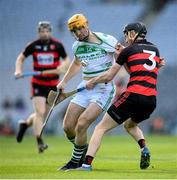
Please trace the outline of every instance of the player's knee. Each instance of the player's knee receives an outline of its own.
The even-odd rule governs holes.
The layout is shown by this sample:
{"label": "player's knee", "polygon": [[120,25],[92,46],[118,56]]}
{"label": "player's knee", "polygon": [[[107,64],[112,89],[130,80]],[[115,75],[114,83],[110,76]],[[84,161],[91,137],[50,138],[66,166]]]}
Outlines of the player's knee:
{"label": "player's knee", "polygon": [[64,132],[67,134],[69,134],[74,131],[74,127],[69,124],[64,124],[63,127]]}
{"label": "player's knee", "polygon": [[95,130],[93,131],[99,132],[103,134],[107,132],[107,129],[101,125],[99,123],[95,128]]}
{"label": "player's knee", "polygon": [[45,114],[45,109],[40,108],[42,109],[37,109],[36,112],[36,116],[42,118],[44,118]]}
{"label": "player's knee", "polygon": [[127,132],[130,127],[128,123],[124,122],[123,125],[126,131],[127,129]]}
{"label": "player's knee", "polygon": [[125,129],[128,131],[134,127],[135,125],[129,122],[124,122],[123,124]]}
{"label": "player's knee", "polygon": [[44,114],[39,112],[36,112],[36,118],[38,119],[42,119],[43,121],[44,117]]}
{"label": "player's knee", "polygon": [[82,133],[87,131],[87,126],[84,122],[80,121],[77,123],[76,129],[75,130],[77,134],[82,134]]}

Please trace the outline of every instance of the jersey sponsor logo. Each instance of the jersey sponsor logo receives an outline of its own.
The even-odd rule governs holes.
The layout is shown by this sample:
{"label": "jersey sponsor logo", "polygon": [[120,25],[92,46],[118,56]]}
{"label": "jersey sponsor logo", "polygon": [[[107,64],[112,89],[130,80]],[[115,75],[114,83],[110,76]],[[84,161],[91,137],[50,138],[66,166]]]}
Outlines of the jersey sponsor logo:
{"label": "jersey sponsor logo", "polygon": [[85,60],[82,60],[81,63],[83,67],[89,66],[88,65],[89,63]]}
{"label": "jersey sponsor logo", "polygon": [[54,50],[56,48],[54,44],[51,44],[50,47],[51,50]]}
{"label": "jersey sponsor logo", "polygon": [[37,45],[36,44],[35,49],[41,49],[43,48],[39,45]]}
{"label": "jersey sponsor logo", "polygon": [[38,64],[43,65],[52,65],[54,62],[54,58],[53,54],[40,54],[40,52],[37,56]]}
{"label": "jersey sponsor logo", "polygon": [[81,61],[85,60],[83,61],[88,61],[98,59],[106,56],[107,54],[107,52],[103,49],[98,47],[86,45],[82,46],[78,47],[78,48],[75,54],[78,59],[80,59]]}
{"label": "jersey sponsor logo", "polygon": [[43,48],[43,51],[47,51],[48,49],[47,45],[46,47],[45,45]]}
{"label": "jersey sponsor logo", "polygon": [[35,88],[34,91],[35,94],[38,94],[39,90],[38,88]]}

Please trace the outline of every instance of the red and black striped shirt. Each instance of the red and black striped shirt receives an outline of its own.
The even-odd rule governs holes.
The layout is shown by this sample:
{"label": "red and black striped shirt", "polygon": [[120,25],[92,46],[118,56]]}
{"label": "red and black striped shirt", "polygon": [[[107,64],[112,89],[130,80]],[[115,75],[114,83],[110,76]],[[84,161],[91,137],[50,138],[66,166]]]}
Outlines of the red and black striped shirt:
{"label": "red and black striped shirt", "polygon": [[[33,57],[33,70],[36,71],[41,71],[45,70],[56,69],[60,64],[60,57],[62,57],[64,59],[67,55],[65,50],[63,46],[59,41],[52,38],[50,40],[46,42],[42,41],[39,39],[36,40],[31,43],[29,43],[23,52],[24,56],[27,57],[30,55],[34,56]],[[50,74],[46,74],[44,75],[34,76],[32,79],[32,83],[45,86],[55,86],[57,85],[59,80],[59,76],[58,75]]]}
{"label": "red and black striped shirt", "polygon": [[138,41],[127,47],[122,51],[116,61],[119,65],[124,65],[122,64],[126,63],[130,71],[130,77],[129,82],[127,86],[127,91],[148,96],[156,95],[157,93],[156,85],[157,85],[158,65],[160,61],[159,55],[159,51],[155,45],[149,42],[148,42],[144,39],[145,40]]}

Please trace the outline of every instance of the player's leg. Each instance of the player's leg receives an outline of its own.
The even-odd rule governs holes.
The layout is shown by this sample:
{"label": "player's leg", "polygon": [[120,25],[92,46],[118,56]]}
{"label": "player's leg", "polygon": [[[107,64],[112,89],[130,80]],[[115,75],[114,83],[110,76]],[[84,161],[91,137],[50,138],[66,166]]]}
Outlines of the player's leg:
{"label": "player's leg", "polygon": [[[93,90],[85,90],[85,92],[80,93],[80,99],[77,101],[85,107],[87,107],[85,111],[81,114],[79,118],[75,129],[76,133],[76,138],[71,160],[68,162],[69,164],[66,169],[74,169],[80,166],[81,166],[87,150],[87,130],[91,123],[96,120],[96,119],[109,105],[113,97],[114,93],[114,87],[112,83],[106,84],[102,83],[104,84],[97,85]],[[69,165],[72,164],[72,166]]]}
{"label": "player's leg", "polygon": [[39,153],[43,152],[48,147],[45,143],[44,145],[43,139],[40,136],[40,134],[43,123],[46,113],[46,98],[41,96],[34,96],[32,100],[34,109],[35,111],[36,116],[35,116],[33,124],[34,128],[34,132],[37,142]]}
{"label": "player's leg", "polygon": [[[83,106],[78,105],[75,103],[71,102],[69,105],[64,118],[63,124],[63,128],[65,132],[66,136],[70,142],[74,145],[75,139],[76,134],[75,129],[80,115],[84,112],[85,108],[81,107]],[[73,168],[77,165],[74,163],[69,161],[69,162],[64,165],[64,166],[59,168],[58,170],[68,170],[66,169],[73,167]]]}
{"label": "player's leg", "polygon": [[[144,139],[144,136],[142,131],[139,127],[137,123],[135,122],[130,118],[124,122],[124,127],[129,134],[137,141],[141,139]],[[142,142],[141,147],[144,147],[144,143],[143,144]]]}
{"label": "player's leg", "polygon": [[75,131],[76,125],[80,115],[82,114],[85,109],[86,108],[81,107],[81,106],[71,102],[68,107],[63,121],[63,128],[66,135],[66,136],[73,145],[74,143],[76,134]]}
{"label": "player's leg", "polygon": [[124,122],[124,126],[127,131],[135,140],[139,145],[141,149],[141,154],[140,167],[141,169],[145,169],[149,167],[150,163],[150,154],[149,150],[146,145],[144,136],[142,130],[138,127],[137,123],[132,120],[133,119],[128,119],[128,120]]}
{"label": "player's leg", "polygon": [[102,121],[96,126],[89,143],[88,151],[87,151],[85,160],[83,165],[81,169],[86,170],[92,170],[91,164],[92,164],[93,159],[95,156],[100,147],[102,139],[104,134],[110,130],[118,126],[118,123],[112,119],[108,113],[107,112],[104,116]]}
{"label": "player's leg", "polygon": [[131,119],[127,120],[124,124],[124,126],[128,133],[136,140],[139,145],[141,149],[140,167],[141,169],[145,169],[149,167],[150,163],[150,153],[145,142],[145,139],[142,130],[138,127],[138,123],[142,122],[144,120],[148,119],[156,107],[156,97],[154,96],[146,96],[134,94],[134,98],[138,101],[136,101],[136,105],[131,116]]}
{"label": "player's leg", "polygon": [[76,135],[75,144],[79,145],[77,146],[82,146],[86,144],[87,140],[87,130],[91,123],[95,121],[99,115],[103,112],[103,110],[100,106],[95,103],[90,103],[86,110],[81,114],[78,120],[76,128]]}
{"label": "player's leg", "polygon": [[87,130],[90,125],[102,112],[103,111],[101,107],[95,103],[91,103],[88,107],[80,116],[77,123],[75,130],[76,135],[75,142],[72,154],[71,160],[67,163],[69,165],[63,169],[61,170],[72,169],[77,168],[81,166],[83,162],[87,148]]}
{"label": "player's leg", "polygon": [[130,111],[129,105],[130,107],[129,98],[130,93],[123,93],[118,99],[117,101],[110,106],[107,112],[104,116],[103,119],[96,127],[89,143],[89,146],[85,160],[85,161],[82,167],[83,170],[91,170],[91,165],[92,161],[96,154],[100,146],[103,135],[108,131],[121,124],[125,121],[130,117],[130,114],[129,109]]}
{"label": "player's leg", "polygon": [[31,126],[32,126],[34,120],[35,114],[36,113],[32,113],[27,119],[26,121],[24,120],[20,120],[19,123],[19,128],[16,138],[18,143],[19,142],[20,143],[23,139],[25,133],[28,127],[29,128]]}

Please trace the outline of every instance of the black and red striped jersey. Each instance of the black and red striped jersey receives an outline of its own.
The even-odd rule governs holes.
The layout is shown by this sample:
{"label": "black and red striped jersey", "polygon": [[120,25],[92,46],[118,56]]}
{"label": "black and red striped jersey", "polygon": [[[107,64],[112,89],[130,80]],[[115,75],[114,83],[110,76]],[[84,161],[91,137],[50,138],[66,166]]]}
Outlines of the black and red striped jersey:
{"label": "black and red striped jersey", "polygon": [[[40,71],[53,69],[57,68],[60,64],[61,63],[60,58],[60,56],[63,60],[67,55],[63,45],[62,44],[62,43],[57,40],[53,38],[52,38],[45,42],[38,39],[28,44],[24,51],[23,52],[24,56],[27,57],[30,55],[34,56],[33,57],[33,70],[36,71]],[[55,86],[57,85],[59,80],[59,76],[58,75],[50,74],[44,74],[46,75],[41,75],[32,77],[32,83],[33,83],[46,86]]]}
{"label": "black and red striped jersey", "polygon": [[158,69],[158,65],[160,61],[160,58],[159,51],[155,45],[151,43],[144,39],[144,40],[137,41],[131,45],[125,48],[119,55],[116,61],[119,65],[123,65],[125,62],[128,67],[130,71],[130,78],[127,87],[127,91],[148,96],[155,95],[157,94],[157,88],[156,90],[157,81]]}

